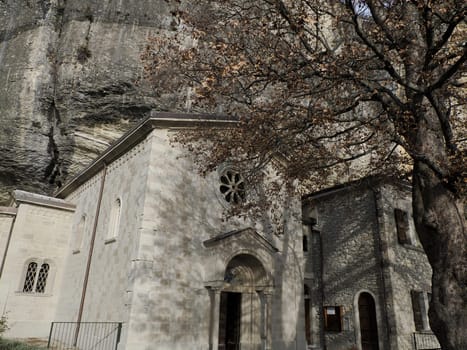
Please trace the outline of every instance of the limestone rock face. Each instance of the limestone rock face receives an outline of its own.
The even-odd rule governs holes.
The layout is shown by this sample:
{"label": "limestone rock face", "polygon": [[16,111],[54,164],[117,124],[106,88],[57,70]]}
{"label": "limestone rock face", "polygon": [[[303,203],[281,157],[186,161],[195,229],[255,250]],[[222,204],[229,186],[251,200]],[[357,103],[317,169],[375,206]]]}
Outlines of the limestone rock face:
{"label": "limestone rock face", "polygon": [[154,94],[142,79],[142,66],[140,55],[148,36],[171,27],[170,0],[0,0],[0,203],[8,197],[8,192],[15,188],[49,193],[89,162],[132,124],[148,115],[151,109],[165,110],[170,108],[171,99],[155,98]]}

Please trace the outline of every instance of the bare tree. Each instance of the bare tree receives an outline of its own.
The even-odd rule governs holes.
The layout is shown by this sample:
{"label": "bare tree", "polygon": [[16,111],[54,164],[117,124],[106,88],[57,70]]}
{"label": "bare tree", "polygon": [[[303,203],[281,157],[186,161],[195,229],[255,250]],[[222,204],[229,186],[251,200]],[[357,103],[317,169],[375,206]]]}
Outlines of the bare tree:
{"label": "bare tree", "polygon": [[462,0],[374,0],[370,1],[274,0],[201,0],[188,8],[182,2],[173,7],[175,31],[151,38],[143,57],[147,74],[159,93],[179,91],[183,85],[193,110],[214,111],[240,116],[238,129],[225,131],[207,130],[179,135],[179,140],[190,146],[201,139],[209,139],[210,143],[191,148],[207,171],[228,158],[244,164],[254,173],[275,161],[285,177],[299,184],[295,189],[307,191],[316,186],[373,174],[390,174],[410,178],[413,185],[413,212],[416,228],[433,270],[433,288],[429,314],[431,326],[444,349],[467,349],[467,254],[466,221],[464,209],[466,192],[466,64],[466,3]]}

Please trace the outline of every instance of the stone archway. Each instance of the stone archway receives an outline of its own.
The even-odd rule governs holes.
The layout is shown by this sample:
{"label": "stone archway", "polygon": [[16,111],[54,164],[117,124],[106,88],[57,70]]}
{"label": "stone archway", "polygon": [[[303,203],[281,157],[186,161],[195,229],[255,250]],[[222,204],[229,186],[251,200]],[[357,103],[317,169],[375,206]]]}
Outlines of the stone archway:
{"label": "stone archway", "polygon": [[252,349],[270,349],[270,311],[272,284],[269,276],[260,260],[251,254],[242,253],[234,256],[227,264],[224,273],[222,282],[215,288],[210,287],[213,310],[211,314],[213,318],[211,334],[213,338],[210,349],[227,350]]}

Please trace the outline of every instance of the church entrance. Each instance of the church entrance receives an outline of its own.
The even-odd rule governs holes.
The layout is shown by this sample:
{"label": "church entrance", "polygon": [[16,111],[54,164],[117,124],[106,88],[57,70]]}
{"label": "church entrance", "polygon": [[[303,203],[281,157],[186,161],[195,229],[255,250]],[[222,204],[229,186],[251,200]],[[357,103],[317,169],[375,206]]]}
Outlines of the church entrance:
{"label": "church entrance", "polygon": [[219,335],[219,350],[240,350],[241,321],[241,308],[242,294],[233,292],[221,292],[220,300]]}
{"label": "church entrance", "polygon": [[379,350],[378,341],[377,322],[375,304],[373,297],[368,293],[365,292],[360,294],[358,301],[359,316],[360,322],[361,342],[362,350]]}
{"label": "church entrance", "polygon": [[233,257],[227,264],[222,279],[217,288],[210,288],[211,308],[210,338],[209,349],[224,350],[252,350],[269,349],[271,341],[270,316],[272,291],[272,284],[261,262],[251,254],[240,254]]}

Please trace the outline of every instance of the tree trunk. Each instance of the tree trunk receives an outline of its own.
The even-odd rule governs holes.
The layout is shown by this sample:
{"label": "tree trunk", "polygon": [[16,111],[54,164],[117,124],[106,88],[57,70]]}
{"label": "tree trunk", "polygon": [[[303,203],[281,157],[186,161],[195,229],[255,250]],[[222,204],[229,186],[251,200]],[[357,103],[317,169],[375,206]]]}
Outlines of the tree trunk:
{"label": "tree trunk", "polygon": [[443,350],[456,350],[467,349],[467,247],[466,230],[463,198],[458,198],[440,178],[424,162],[416,161],[414,166],[413,181],[413,209],[416,228],[433,270],[432,285],[432,295],[429,312],[430,324],[440,343]]}

